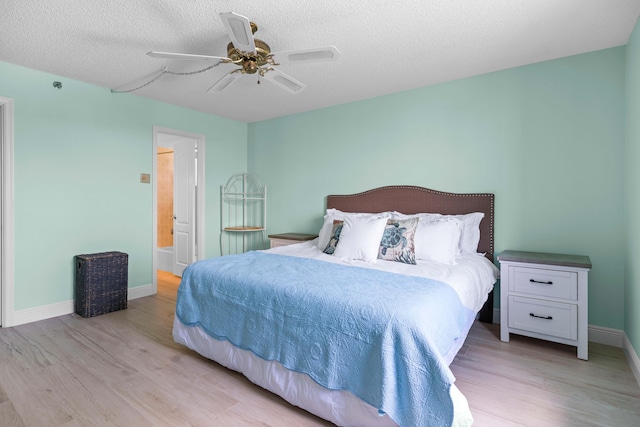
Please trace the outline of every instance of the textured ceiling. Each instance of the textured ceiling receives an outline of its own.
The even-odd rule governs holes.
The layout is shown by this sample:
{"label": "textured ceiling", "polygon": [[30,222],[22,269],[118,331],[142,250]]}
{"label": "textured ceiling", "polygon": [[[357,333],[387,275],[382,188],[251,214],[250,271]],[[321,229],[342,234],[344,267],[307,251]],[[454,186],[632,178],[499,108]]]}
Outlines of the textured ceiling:
{"label": "textured ceiling", "polygon": [[211,62],[179,61],[147,57],[150,50],[225,56],[228,37],[218,13],[232,11],[245,16],[258,25],[257,37],[267,42],[274,52],[335,45],[342,53],[336,62],[280,65],[279,69],[306,84],[306,90],[294,95],[266,81],[257,86],[255,76],[244,76],[220,94],[204,92],[234,66],[224,63],[205,72],[189,76],[165,75],[134,94],[241,121],[252,122],[354,101],[503,69],[626,44],[640,12],[640,0],[333,0],[311,1],[243,0],[225,1],[203,0],[52,0],[44,1],[2,0],[0,6],[0,61],[13,63],[101,86],[105,88],[132,88],[145,82],[143,77],[165,67],[174,72],[194,71],[210,66]]}

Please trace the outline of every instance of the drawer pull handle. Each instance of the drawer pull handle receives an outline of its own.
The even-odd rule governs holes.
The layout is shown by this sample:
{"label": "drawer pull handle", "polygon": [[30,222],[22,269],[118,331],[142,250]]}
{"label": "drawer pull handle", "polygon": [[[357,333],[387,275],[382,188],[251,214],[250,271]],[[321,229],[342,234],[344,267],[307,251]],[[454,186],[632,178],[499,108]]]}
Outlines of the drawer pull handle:
{"label": "drawer pull handle", "polygon": [[533,317],[547,320],[551,320],[554,318],[551,316],[543,316],[537,315],[533,313],[530,313],[530,316]]}
{"label": "drawer pull handle", "polygon": [[530,282],[535,283],[551,285],[554,283],[551,281],[540,281],[532,279],[530,279]]}

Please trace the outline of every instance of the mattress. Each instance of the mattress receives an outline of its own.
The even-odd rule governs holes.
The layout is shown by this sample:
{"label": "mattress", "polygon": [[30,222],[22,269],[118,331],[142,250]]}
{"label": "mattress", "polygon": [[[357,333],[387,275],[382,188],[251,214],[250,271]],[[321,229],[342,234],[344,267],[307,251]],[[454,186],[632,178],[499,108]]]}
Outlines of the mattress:
{"label": "mattress", "polygon": [[[242,373],[253,382],[281,396],[291,403],[338,425],[355,426],[392,426],[397,425],[391,418],[346,390],[332,390],[322,387],[307,374],[288,369],[276,360],[266,360],[250,351],[236,347],[226,340],[213,338],[203,327],[184,325],[176,315],[173,334],[176,341],[225,366]],[[315,247],[315,241],[271,249],[268,253],[307,258],[372,269],[379,269],[410,276],[429,277],[448,284],[455,291],[463,305],[476,312],[481,308],[497,277],[497,269],[482,256],[470,255],[458,258],[455,265],[423,262],[411,266],[393,262],[366,263],[361,261],[344,261],[323,253]],[[453,384],[449,392],[454,405],[454,425],[471,425],[472,419],[466,399]],[[443,356],[447,364],[452,361],[465,340],[460,340]],[[472,318],[464,326],[464,337],[473,323]]]}

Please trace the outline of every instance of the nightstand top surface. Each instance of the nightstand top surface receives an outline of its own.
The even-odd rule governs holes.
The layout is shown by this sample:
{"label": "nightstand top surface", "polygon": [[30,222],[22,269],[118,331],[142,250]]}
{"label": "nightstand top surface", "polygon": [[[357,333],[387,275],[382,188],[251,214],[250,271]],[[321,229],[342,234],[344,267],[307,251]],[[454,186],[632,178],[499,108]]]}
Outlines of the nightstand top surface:
{"label": "nightstand top surface", "polygon": [[319,236],[313,234],[295,233],[282,233],[280,234],[272,234],[268,236],[269,238],[289,240],[302,241],[306,241],[314,239]]}
{"label": "nightstand top surface", "polygon": [[546,253],[509,250],[505,250],[496,258],[500,261],[506,261],[527,263],[536,264],[556,265],[563,266],[591,269],[592,265],[589,256]]}

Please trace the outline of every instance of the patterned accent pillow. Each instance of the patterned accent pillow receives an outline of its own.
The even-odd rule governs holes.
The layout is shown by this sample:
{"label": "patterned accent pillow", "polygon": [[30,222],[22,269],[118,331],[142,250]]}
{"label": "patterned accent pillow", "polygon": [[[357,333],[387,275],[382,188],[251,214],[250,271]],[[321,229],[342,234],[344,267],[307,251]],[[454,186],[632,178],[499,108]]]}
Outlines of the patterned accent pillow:
{"label": "patterned accent pillow", "polygon": [[338,244],[340,236],[343,226],[343,220],[334,220],[333,223],[332,230],[330,236],[329,242],[323,251],[324,253],[328,254],[333,255],[337,244]]}
{"label": "patterned accent pillow", "polygon": [[416,264],[414,239],[419,220],[416,216],[412,218],[400,220],[390,219],[387,222],[378,253],[378,259],[405,263],[410,264]]}

